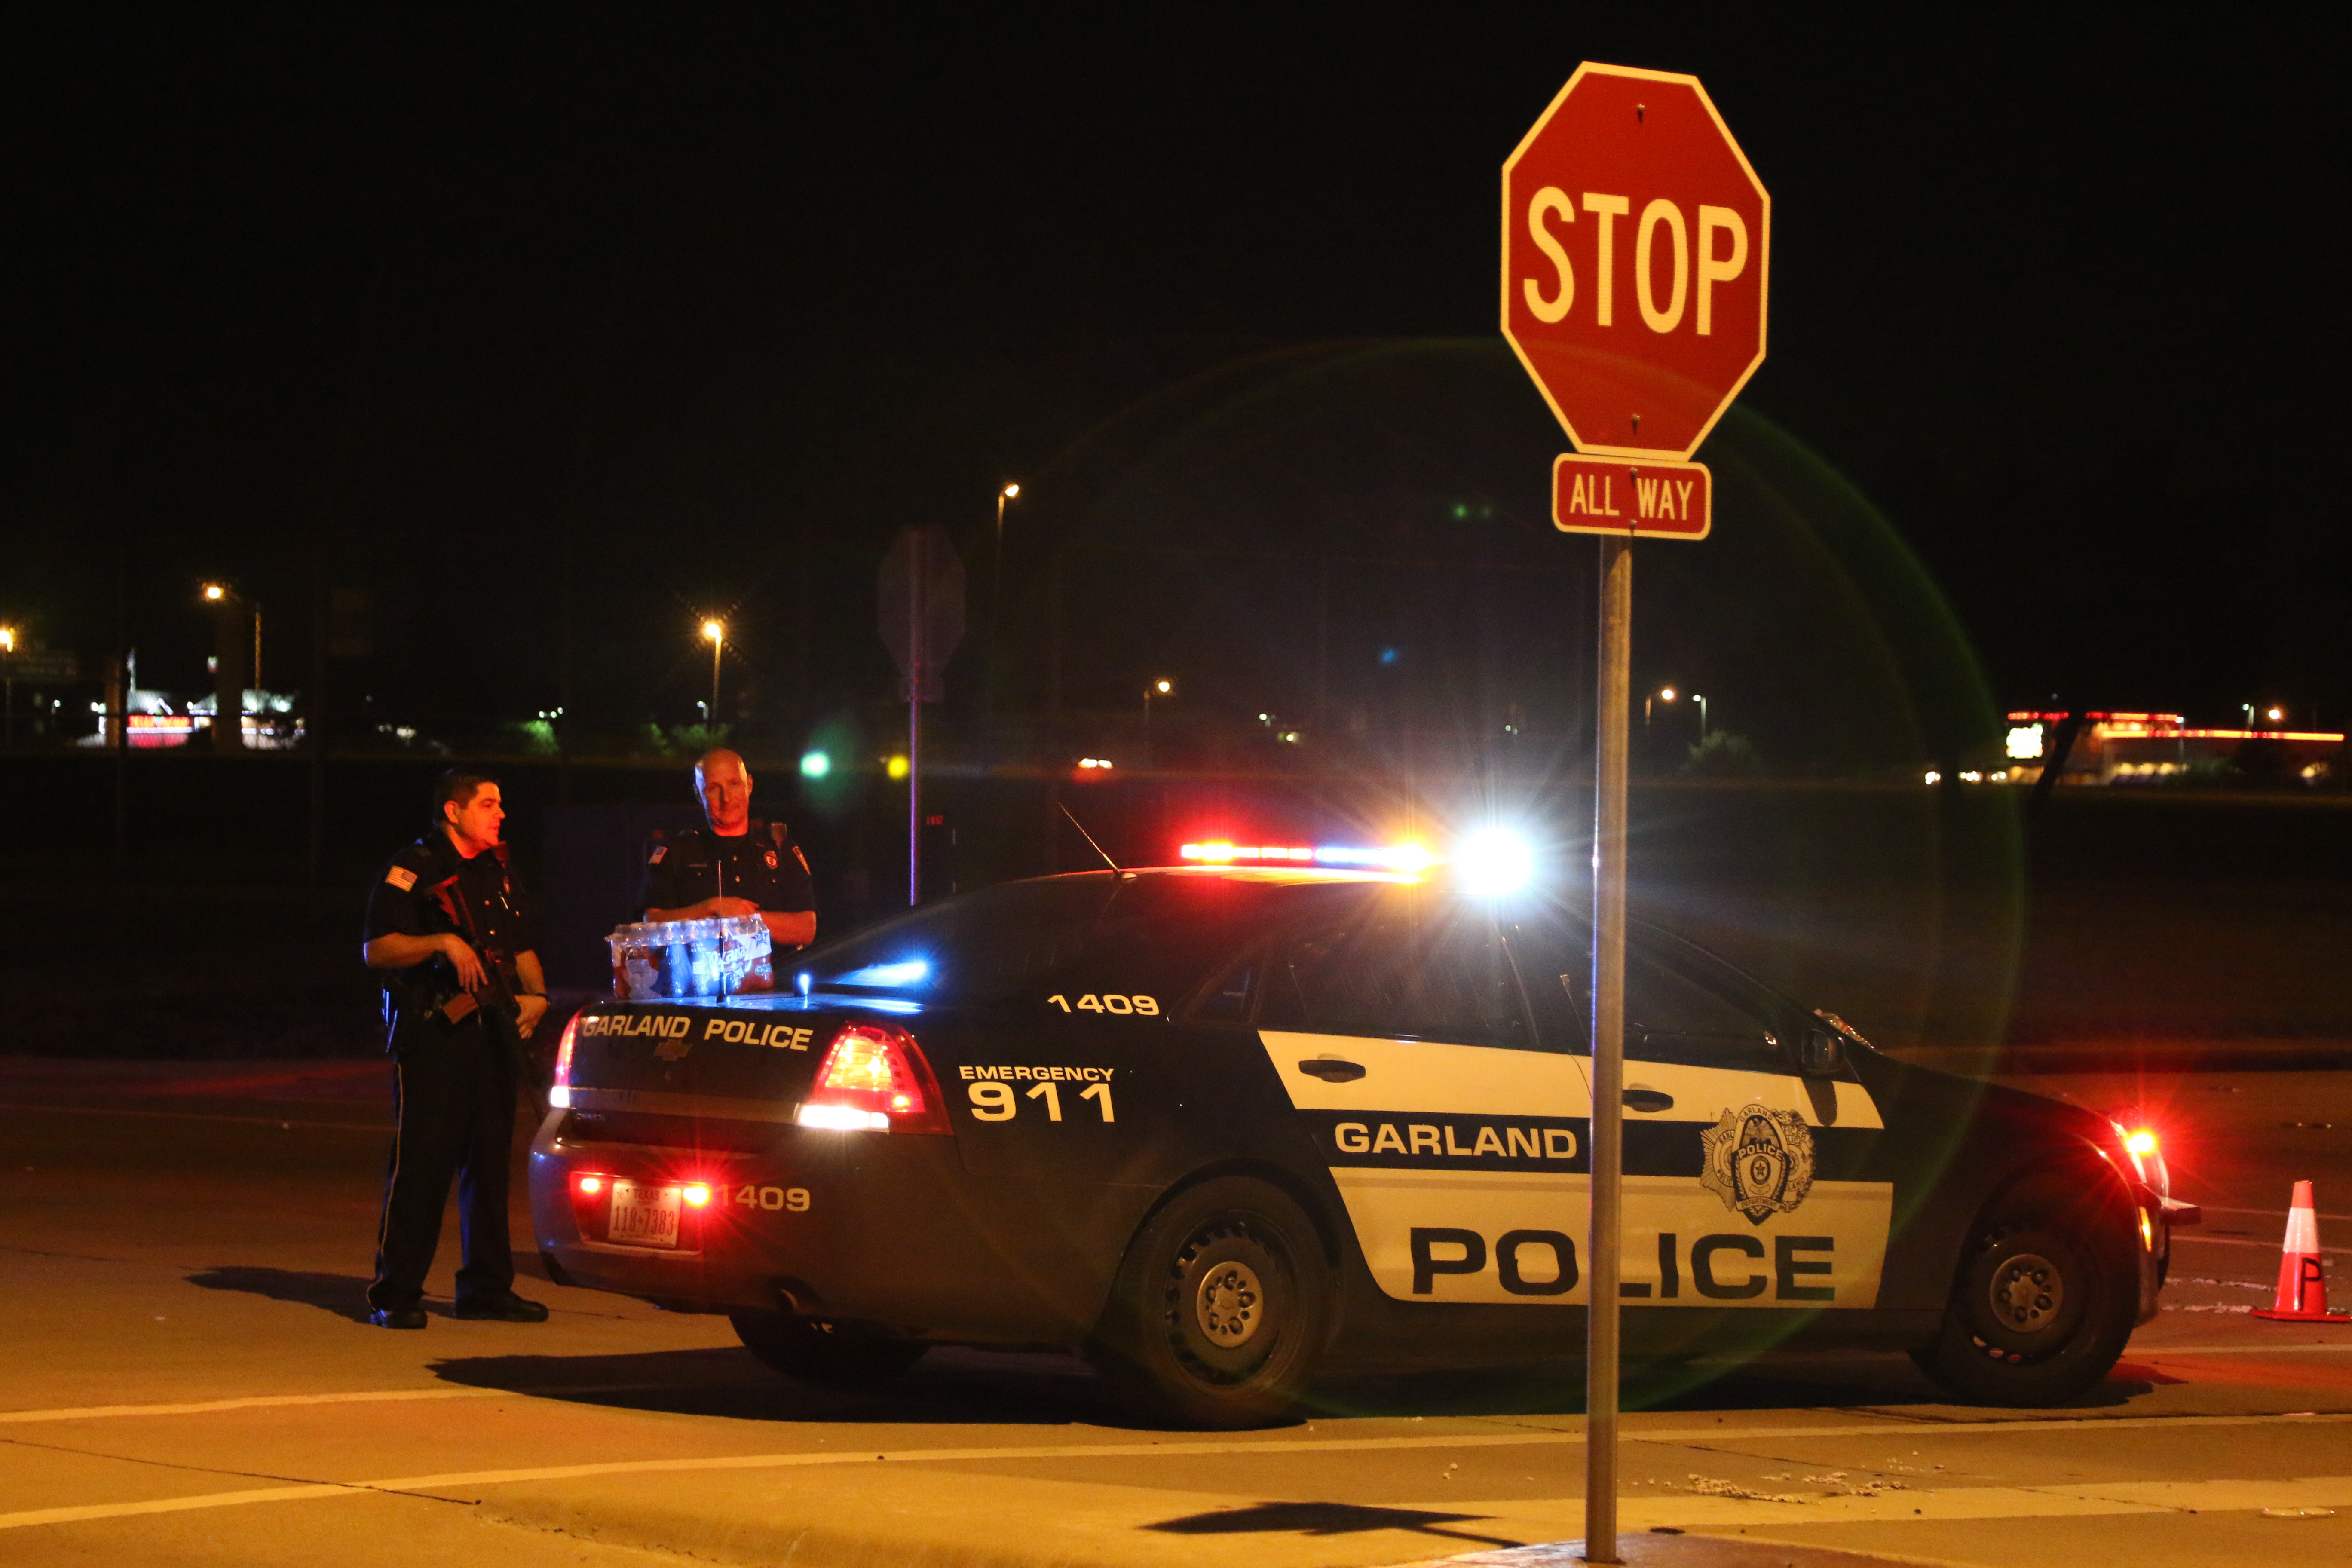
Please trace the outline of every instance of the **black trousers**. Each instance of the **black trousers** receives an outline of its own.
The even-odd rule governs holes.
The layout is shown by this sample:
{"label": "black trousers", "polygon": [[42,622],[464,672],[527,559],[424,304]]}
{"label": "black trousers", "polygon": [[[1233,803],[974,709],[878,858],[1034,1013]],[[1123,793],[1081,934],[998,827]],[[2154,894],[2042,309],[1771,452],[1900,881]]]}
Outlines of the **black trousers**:
{"label": "black trousers", "polygon": [[458,1186],[463,1251],[455,1291],[459,1301],[494,1297],[511,1290],[514,1276],[509,1224],[509,1160],[518,1098],[514,1057],[476,1017],[447,1032],[429,1024],[406,1030],[394,1062],[397,1128],[389,1161],[370,1306],[382,1310],[417,1306],[434,1258],[453,1175]]}

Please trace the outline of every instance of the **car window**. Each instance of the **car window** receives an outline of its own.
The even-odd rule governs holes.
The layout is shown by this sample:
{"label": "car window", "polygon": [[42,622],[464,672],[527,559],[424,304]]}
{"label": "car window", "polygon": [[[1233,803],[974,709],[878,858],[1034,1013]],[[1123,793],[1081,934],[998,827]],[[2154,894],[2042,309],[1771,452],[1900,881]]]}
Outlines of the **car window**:
{"label": "car window", "polygon": [[1629,945],[1626,959],[1626,1048],[1628,1056],[1648,1060],[1778,1071],[1783,1067],[1780,1050],[1766,1021],[1748,1007],[1676,968]]}
{"label": "car window", "polygon": [[1545,1047],[1580,1054],[1589,1052],[1590,1016],[1590,978],[1592,957],[1588,931],[1557,919],[1533,918],[1513,922],[1505,931],[1507,947],[1514,962]]}
{"label": "car window", "polygon": [[1493,921],[1474,904],[1423,896],[1391,898],[1353,921],[1296,937],[1285,945],[1269,969],[1259,1016],[1260,1027],[1462,1043],[1523,1047],[1530,1043],[1517,987]]}
{"label": "car window", "polygon": [[1220,973],[1201,995],[1192,1013],[1192,1021],[1217,1024],[1243,1024],[1247,1023],[1252,993],[1265,954],[1255,947]]}

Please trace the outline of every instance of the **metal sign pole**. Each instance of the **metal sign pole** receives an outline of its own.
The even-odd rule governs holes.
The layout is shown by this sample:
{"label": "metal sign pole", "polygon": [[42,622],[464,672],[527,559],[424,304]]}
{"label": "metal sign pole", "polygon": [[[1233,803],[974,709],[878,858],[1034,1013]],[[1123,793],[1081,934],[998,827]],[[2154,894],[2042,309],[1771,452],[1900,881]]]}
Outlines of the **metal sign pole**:
{"label": "metal sign pole", "polygon": [[1620,1277],[1622,1255],[1622,1098],[1633,542],[1629,537],[1604,536],[1600,539],[1600,650],[1596,725],[1596,814],[1592,850],[1594,927],[1591,1018],[1591,1217],[1588,1242],[1587,1454],[1585,1558],[1592,1563],[1617,1563],[1617,1420],[1620,1393]]}
{"label": "metal sign pole", "polygon": [[927,584],[925,541],[919,531],[912,537],[912,561],[908,577],[908,895],[910,909],[919,904],[920,898],[919,847],[921,816],[919,801],[921,710],[928,652],[924,633],[925,598]]}

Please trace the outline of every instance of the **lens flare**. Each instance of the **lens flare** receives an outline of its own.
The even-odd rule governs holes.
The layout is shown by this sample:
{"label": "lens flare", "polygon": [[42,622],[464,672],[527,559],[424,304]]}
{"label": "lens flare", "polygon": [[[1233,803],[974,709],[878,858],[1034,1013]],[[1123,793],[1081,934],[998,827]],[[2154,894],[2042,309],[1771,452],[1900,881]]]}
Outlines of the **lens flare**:
{"label": "lens flare", "polygon": [[1533,879],[1535,859],[1532,848],[1522,837],[1505,828],[1483,830],[1467,837],[1455,852],[1454,864],[1461,883],[1465,891],[1490,896],[1505,895],[1524,888]]}

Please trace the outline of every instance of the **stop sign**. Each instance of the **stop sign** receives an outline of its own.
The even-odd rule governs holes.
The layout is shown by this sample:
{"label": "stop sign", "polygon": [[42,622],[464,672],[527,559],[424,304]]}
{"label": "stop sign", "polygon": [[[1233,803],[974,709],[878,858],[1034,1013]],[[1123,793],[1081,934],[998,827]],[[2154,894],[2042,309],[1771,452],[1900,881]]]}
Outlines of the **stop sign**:
{"label": "stop sign", "polygon": [[1770,199],[1695,77],[1588,63],[1580,66],[1507,161],[1503,172],[1502,331],[1578,448],[1591,454],[1687,458],[1765,356]]}

